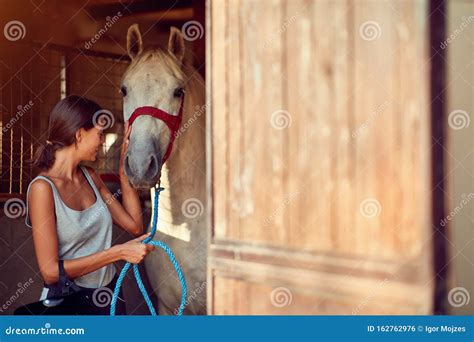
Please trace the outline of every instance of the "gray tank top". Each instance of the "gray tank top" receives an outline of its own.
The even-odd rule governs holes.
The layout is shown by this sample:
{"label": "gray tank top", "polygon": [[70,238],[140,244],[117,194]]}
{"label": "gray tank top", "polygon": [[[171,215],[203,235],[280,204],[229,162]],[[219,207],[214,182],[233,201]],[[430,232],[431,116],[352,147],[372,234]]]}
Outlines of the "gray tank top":
{"label": "gray tank top", "polygon": [[[55,206],[56,223],[58,238],[58,255],[59,259],[73,259],[89,255],[107,249],[111,247],[112,233],[112,217],[107,207],[86,168],[80,165],[80,167],[93,190],[96,198],[95,203],[90,207],[80,211],[69,208],[62,200],[57,189],[52,181],[46,177],[40,175],[36,177],[30,182],[27,192],[27,199],[29,193],[30,187],[33,182],[38,179],[44,179],[52,186]],[[111,282],[116,272],[116,266],[112,263],[97,270],[74,279],[74,281],[77,285],[88,288],[99,288],[105,286]],[[27,204],[25,222],[28,227],[32,228],[28,213],[28,206]],[[39,300],[47,298],[48,289],[44,287]]]}

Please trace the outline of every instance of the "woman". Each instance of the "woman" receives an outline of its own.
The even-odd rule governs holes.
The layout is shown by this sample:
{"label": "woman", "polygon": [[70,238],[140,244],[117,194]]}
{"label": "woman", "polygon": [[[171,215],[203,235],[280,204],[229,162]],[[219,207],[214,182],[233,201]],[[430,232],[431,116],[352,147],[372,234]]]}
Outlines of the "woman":
{"label": "woman", "polygon": [[[119,172],[123,205],[110,192],[92,168],[80,165],[81,161],[95,161],[97,153],[104,140],[103,130],[95,121],[101,107],[93,101],[77,96],[68,96],[54,107],[49,120],[48,138],[37,151],[33,164],[42,170],[30,184],[27,193],[27,207],[26,224],[32,228],[35,250],[40,271],[45,283],[40,300],[48,298],[48,285],[58,282],[59,276],[58,264],[62,259],[66,275],[89,293],[88,299],[100,288],[107,287],[113,291],[118,276],[113,262],[121,260],[137,264],[155,247],[141,243],[149,234],[142,235],[144,230],[138,193],[130,185],[123,169],[123,162],[131,129],[126,125],[121,152]],[[125,243],[111,246],[112,234],[112,222],[136,238]],[[110,303],[97,303],[95,298],[90,303],[90,308],[79,308],[85,312],[100,312],[97,314],[109,314]],[[121,290],[117,303],[116,314],[125,314],[125,306]]]}

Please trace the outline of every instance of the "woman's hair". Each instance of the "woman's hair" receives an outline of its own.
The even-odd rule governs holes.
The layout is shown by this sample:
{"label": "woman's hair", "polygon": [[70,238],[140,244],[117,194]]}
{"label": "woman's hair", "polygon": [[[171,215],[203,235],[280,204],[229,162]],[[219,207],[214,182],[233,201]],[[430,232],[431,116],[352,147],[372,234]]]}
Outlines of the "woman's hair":
{"label": "woman's hair", "polygon": [[95,114],[103,109],[95,102],[86,98],[74,95],[70,95],[58,102],[53,109],[49,118],[48,137],[41,144],[36,151],[32,161],[33,165],[43,170],[48,169],[52,166],[55,160],[55,152],[63,147],[77,143],[75,135],[77,131],[81,128],[88,130],[94,127]]}

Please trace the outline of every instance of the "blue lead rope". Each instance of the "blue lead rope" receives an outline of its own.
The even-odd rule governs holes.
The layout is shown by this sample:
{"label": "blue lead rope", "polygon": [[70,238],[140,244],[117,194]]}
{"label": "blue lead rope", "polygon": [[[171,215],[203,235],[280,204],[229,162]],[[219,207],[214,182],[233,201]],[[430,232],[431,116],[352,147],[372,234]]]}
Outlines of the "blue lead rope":
{"label": "blue lead rope", "polygon": [[[174,255],[169,247],[163,241],[152,241],[153,238],[156,232],[158,211],[158,200],[160,193],[164,188],[155,186],[154,207],[154,211],[152,221],[152,228],[151,235],[142,241],[142,243],[154,245],[153,246],[162,248],[168,255],[175,269],[181,284],[182,291],[181,300],[177,315],[182,315],[185,307],[187,292],[187,287],[186,282],[180,267]],[[119,292],[124,278],[132,263],[127,262],[121,272],[118,278],[114,291],[111,304],[110,313],[111,316],[115,316],[116,304]],[[136,281],[150,311],[151,315],[156,316],[156,312],[151,301],[142,281],[137,264],[133,264],[133,269]]]}

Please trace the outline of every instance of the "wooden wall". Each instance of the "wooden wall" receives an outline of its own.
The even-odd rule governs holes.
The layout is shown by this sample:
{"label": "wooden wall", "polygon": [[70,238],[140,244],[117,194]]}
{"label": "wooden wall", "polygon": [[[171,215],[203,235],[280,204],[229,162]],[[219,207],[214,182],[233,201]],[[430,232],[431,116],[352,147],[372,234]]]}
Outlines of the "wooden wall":
{"label": "wooden wall", "polygon": [[37,170],[27,162],[33,158],[37,145],[44,142],[47,138],[48,120],[50,112],[60,98],[60,54],[44,46],[23,44],[17,42],[1,41],[0,46],[1,55],[0,62],[0,148],[2,153],[0,160],[0,203],[12,198],[25,199],[27,188],[31,179],[35,177]]}
{"label": "wooden wall", "polygon": [[429,76],[427,2],[423,1],[348,1],[221,0],[208,2],[207,19],[209,100],[211,104],[208,145],[213,147],[209,162],[210,215],[212,222],[209,250],[208,292],[210,314],[425,314],[432,311],[431,236],[429,179]]}

